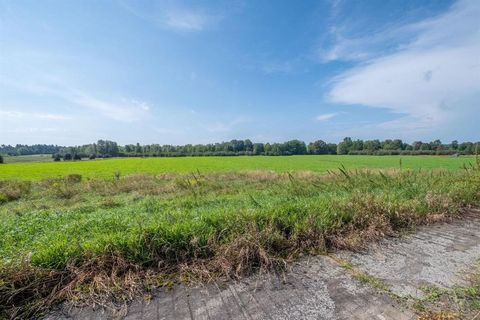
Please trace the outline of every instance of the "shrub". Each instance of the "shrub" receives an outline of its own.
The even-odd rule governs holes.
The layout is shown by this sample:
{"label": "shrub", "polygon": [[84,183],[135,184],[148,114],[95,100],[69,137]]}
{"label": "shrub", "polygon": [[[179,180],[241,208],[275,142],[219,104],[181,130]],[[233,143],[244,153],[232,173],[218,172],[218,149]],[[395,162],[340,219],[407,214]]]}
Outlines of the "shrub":
{"label": "shrub", "polygon": [[31,183],[24,181],[8,181],[0,183],[0,203],[5,202],[17,200],[26,195],[30,193],[31,187]]}
{"label": "shrub", "polygon": [[2,155],[0,155],[0,164],[3,164],[4,163],[4,159]]}
{"label": "shrub", "polygon": [[65,181],[68,183],[74,184],[72,183],[77,183],[81,182],[82,178],[83,177],[79,174],[70,174],[65,177]]}

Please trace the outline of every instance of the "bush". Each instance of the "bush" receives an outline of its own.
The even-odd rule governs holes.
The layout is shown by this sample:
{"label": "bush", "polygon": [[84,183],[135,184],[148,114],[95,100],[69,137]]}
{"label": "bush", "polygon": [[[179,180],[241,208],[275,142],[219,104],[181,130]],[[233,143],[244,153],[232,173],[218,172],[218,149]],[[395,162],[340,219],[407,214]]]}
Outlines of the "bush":
{"label": "bush", "polygon": [[17,200],[29,194],[31,190],[31,183],[26,181],[5,181],[0,183],[0,203],[5,202]]}
{"label": "bush", "polygon": [[4,163],[4,159],[2,155],[0,155],[0,164],[3,164]]}
{"label": "bush", "polygon": [[82,178],[83,177],[79,174],[70,174],[66,176],[65,179],[66,182],[69,183],[74,184],[72,183],[77,183],[81,182]]}

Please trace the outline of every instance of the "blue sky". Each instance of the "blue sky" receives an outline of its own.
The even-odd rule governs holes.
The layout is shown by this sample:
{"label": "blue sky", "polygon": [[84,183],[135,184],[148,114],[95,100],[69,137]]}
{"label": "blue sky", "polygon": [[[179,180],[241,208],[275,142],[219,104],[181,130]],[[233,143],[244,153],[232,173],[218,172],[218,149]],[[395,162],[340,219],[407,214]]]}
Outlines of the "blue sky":
{"label": "blue sky", "polygon": [[81,144],[101,139],[111,139],[123,144],[139,142],[144,143],[178,144],[215,142],[237,138],[265,142],[283,141],[296,138],[308,141],[319,139],[335,143],[347,135],[356,138],[401,138],[407,141],[439,139],[446,142],[453,140],[480,140],[480,0],[446,1],[372,1],[182,1],[106,1],[98,0],[72,1],[0,0],[0,144],[32,143]]}

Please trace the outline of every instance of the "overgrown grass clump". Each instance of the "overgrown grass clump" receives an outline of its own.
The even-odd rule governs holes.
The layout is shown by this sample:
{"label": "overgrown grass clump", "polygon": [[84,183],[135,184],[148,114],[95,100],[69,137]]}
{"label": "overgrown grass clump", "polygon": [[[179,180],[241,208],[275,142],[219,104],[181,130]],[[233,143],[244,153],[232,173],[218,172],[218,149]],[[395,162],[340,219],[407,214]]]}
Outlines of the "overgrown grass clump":
{"label": "overgrown grass clump", "polygon": [[66,299],[124,300],[151,287],[165,285],[174,280],[206,280],[218,276],[237,277],[256,270],[280,267],[286,262],[302,254],[324,252],[332,248],[359,248],[366,242],[414,225],[440,220],[460,214],[465,207],[480,205],[480,168],[473,166],[460,171],[414,171],[410,170],[370,171],[349,171],[345,168],[326,174],[307,172],[283,173],[256,171],[231,173],[139,175],[122,176],[119,172],[110,179],[75,176],[31,182],[0,181],[0,315],[6,317],[25,316]]}

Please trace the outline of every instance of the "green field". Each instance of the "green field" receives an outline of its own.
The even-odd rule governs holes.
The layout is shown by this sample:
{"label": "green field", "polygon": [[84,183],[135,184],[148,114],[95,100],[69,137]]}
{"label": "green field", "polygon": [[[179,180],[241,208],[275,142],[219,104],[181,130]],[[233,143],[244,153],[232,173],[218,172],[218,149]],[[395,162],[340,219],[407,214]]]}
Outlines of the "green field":
{"label": "green field", "polygon": [[43,162],[52,162],[53,160],[52,155],[50,154],[41,154],[37,155],[33,155],[15,156],[4,156],[4,162],[7,163],[29,163],[34,162],[32,163]]}
{"label": "green field", "polygon": [[[157,286],[170,285],[171,281],[207,280],[218,276],[237,277],[259,269],[279,268],[301,255],[319,253],[336,248],[359,248],[366,242],[403,229],[448,218],[463,213],[463,207],[480,207],[480,161],[474,157],[322,156],[277,157],[133,158],[54,163],[24,163],[0,165],[0,318],[27,318],[53,304],[68,300],[107,303],[113,293],[124,300]],[[386,170],[365,170],[391,168]]]}
{"label": "green field", "polygon": [[343,165],[348,169],[355,169],[368,168],[372,169],[399,168],[401,162],[403,168],[412,169],[440,169],[455,170],[475,162],[475,157],[423,156],[340,156],[336,155],[314,156],[304,155],[306,156],[280,156],[274,157],[270,156],[242,157],[193,157],[171,158],[125,158],[103,159],[91,161],[32,163],[20,163],[0,165],[0,179],[40,180],[45,178],[60,177],[70,174],[79,174],[85,177],[99,177],[112,178],[117,171],[123,175],[135,173],[145,173],[154,174],[172,172],[180,173],[197,172],[227,172],[251,170],[270,170],[278,172],[295,171],[306,171],[323,172],[336,169]]}

